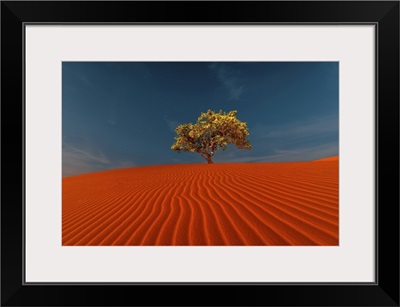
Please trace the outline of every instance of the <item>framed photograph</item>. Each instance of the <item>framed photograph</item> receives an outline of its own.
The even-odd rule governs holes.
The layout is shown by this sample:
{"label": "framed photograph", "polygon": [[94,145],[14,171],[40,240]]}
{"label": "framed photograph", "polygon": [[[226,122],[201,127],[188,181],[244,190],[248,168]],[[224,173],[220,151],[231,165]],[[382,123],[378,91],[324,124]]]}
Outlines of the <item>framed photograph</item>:
{"label": "framed photograph", "polygon": [[2,137],[1,268],[1,304],[5,306],[247,305],[300,306],[399,306],[399,1],[378,1],[332,2],[328,1],[178,2],[127,1],[119,2],[24,2],[2,1],[1,6]]}

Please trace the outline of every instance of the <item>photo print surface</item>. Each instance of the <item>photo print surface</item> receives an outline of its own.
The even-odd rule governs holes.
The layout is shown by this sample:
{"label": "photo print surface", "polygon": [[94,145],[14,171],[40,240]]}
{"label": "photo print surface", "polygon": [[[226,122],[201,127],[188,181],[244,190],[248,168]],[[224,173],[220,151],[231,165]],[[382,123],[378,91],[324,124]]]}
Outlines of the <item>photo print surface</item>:
{"label": "photo print surface", "polygon": [[338,246],[339,239],[339,62],[62,62],[62,246]]}

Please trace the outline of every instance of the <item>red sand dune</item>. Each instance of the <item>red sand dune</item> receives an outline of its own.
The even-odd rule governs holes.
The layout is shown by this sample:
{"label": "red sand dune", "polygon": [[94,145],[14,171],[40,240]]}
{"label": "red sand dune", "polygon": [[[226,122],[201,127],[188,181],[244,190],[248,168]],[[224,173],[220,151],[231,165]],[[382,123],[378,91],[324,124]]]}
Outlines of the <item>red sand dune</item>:
{"label": "red sand dune", "polygon": [[338,158],[324,161],[285,163],[255,163],[171,165],[142,167],[114,170],[63,178],[62,195],[62,245],[338,245]]}

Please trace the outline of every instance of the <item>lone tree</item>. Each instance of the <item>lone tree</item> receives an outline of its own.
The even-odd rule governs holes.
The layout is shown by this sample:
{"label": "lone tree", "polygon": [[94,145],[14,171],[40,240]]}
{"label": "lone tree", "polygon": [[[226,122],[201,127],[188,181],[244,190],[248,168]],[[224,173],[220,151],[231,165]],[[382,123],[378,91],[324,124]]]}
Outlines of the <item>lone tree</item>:
{"label": "lone tree", "polygon": [[251,149],[251,143],[246,139],[249,135],[247,123],[241,121],[236,118],[237,111],[235,110],[226,113],[221,110],[217,112],[209,110],[205,113],[202,113],[195,124],[190,123],[179,125],[174,131],[178,134],[175,138],[175,143],[171,146],[171,150],[189,152],[198,152],[209,164],[213,163],[212,158],[216,150],[226,150],[228,144],[233,144],[240,149]]}

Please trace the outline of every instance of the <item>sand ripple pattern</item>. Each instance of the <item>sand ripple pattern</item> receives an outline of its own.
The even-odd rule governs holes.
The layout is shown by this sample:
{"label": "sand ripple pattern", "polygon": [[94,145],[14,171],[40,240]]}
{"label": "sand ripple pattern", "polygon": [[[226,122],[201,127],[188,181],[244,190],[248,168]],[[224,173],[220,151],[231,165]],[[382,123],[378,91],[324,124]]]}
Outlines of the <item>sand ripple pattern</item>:
{"label": "sand ripple pattern", "polygon": [[79,246],[144,245],[227,245],[248,246],[273,245],[277,246],[288,245],[306,246],[313,245],[338,246],[339,235],[338,226],[339,219],[338,190],[338,157],[310,162],[280,163],[252,163],[171,165],[140,167],[100,172],[63,178],[62,195],[62,244],[66,246],[75,245]]}

